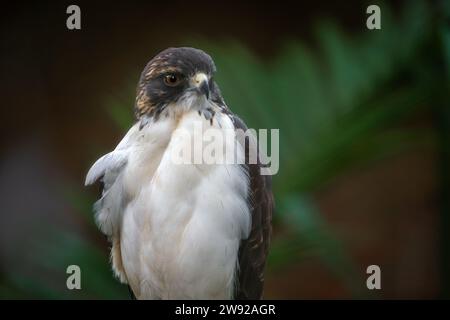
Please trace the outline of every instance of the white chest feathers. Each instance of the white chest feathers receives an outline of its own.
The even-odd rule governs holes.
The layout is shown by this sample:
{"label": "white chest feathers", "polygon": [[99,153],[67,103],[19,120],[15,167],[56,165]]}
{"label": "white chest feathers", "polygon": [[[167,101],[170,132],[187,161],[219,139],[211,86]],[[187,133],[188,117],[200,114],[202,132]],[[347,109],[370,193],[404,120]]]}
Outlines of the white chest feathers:
{"label": "white chest feathers", "polygon": [[233,152],[235,161],[244,157],[243,147],[236,142],[232,123],[228,116],[220,113],[215,116],[212,124],[196,111],[186,112],[178,121],[172,118],[161,119],[139,130],[138,124],[133,127],[114,151],[98,160],[87,177],[87,184],[93,181],[103,172],[107,190],[98,204],[97,219],[102,231],[110,236],[113,243],[113,267],[123,280],[128,282],[137,298],[146,299],[227,299],[233,297],[237,268],[240,241],[248,237],[251,224],[250,208],[247,202],[249,185],[248,176],[243,166],[231,163],[210,164],[200,163],[194,157],[194,151],[190,163],[174,161],[174,155],[180,150],[190,150],[207,145],[207,141],[192,141],[199,137],[193,132],[200,126],[205,130],[212,128],[220,130],[227,139],[222,140],[225,159],[228,152]]}

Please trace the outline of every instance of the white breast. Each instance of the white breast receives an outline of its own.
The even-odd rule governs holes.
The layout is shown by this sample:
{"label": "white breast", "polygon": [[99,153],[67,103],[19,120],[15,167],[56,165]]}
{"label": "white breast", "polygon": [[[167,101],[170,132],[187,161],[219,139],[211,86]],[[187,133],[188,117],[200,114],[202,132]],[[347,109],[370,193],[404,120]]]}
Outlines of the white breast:
{"label": "white breast", "polygon": [[[137,298],[188,299],[231,299],[233,292],[240,240],[247,237],[251,223],[247,199],[249,184],[245,170],[238,164],[175,164],[172,158],[172,149],[180,150],[187,141],[185,137],[186,132],[193,132],[195,124],[201,121],[204,128],[211,127],[210,122],[206,120],[195,111],[191,111],[184,114],[177,122],[171,118],[163,119],[142,129],[139,138],[131,147],[127,165],[123,173],[123,187],[130,200],[124,209],[120,230],[120,240],[123,265],[128,281]],[[213,127],[223,130],[225,135],[233,134],[233,124],[227,115],[217,114],[214,118]],[[244,157],[242,147],[238,145],[237,157]],[[224,139],[224,144],[230,143],[229,139]]]}

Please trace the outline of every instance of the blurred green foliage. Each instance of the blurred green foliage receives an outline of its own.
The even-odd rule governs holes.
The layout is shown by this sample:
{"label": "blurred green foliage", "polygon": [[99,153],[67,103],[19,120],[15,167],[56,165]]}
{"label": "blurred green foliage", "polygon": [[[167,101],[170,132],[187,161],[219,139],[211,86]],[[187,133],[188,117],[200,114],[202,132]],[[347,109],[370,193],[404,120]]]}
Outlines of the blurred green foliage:
{"label": "blurred green foliage", "polygon": [[[358,35],[348,35],[337,25],[327,21],[316,26],[317,49],[313,50],[296,41],[289,41],[270,62],[263,61],[237,42],[213,43],[202,40],[189,40],[189,45],[201,48],[211,54],[218,68],[216,80],[228,105],[252,128],[280,128],[280,170],[273,180],[277,207],[274,218],[275,228],[286,230],[274,238],[271,248],[268,266],[269,275],[280,271],[288,264],[312,256],[319,257],[356,297],[361,296],[358,287],[360,272],[340,240],[322,218],[313,200],[313,192],[348,169],[370,164],[374,161],[420,143],[435,143],[434,131],[404,125],[426,113],[444,93],[448,93],[448,72],[438,62],[446,60],[450,66],[450,39],[448,31],[433,18],[435,9],[423,1],[414,1],[405,6],[401,15],[394,18],[385,5],[382,9],[382,30],[374,31],[364,30]],[[36,260],[36,264],[50,274],[57,274],[59,285],[47,278],[29,281],[22,275],[4,274],[0,286],[0,297],[77,298],[127,298],[127,290],[113,278],[105,251],[100,250],[93,239],[58,231],[39,248],[48,258]],[[110,97],[107,101],[106,108],[114,122],[125,132],[133,121],[131,106],[134,99],[135,81],[122,92]],[[74,188],[68,194],[68,198],[83,215],[88,234],[96,234],[90,207],[94,200],[84,195],[85,191]],[[65,267],[70,264],[79,264],[83,271],[83,290],[71,292],[65,289]]]}

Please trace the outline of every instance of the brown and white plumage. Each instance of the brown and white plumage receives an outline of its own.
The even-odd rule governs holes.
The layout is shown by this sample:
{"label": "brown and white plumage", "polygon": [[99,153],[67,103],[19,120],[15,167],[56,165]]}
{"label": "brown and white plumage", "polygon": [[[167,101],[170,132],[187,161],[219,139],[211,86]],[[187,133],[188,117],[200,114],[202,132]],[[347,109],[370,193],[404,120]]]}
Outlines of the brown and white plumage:
{"label": "brown and white plumage", "polygon": [[[262,297],[264,282],[264,270],[269,247],[272,228],[271,224],[272,220],[273,202],[273,196],[271,190],[271,177],[268,175],[260,175],[261,164],[259,162],[255,164],[249,164],[248,157],[248,147],[246,153],[246,169],[250,178],[250,193],[247,200],[251,209],[252,225],[250,234],[248,238],[241,241],[241,245],[239,251],[239,266],[238,283],[235,296],[236,299],[261,299]],[[246,130],[247,128],[243,122],[238,118],[234,117],[235,128]]]}
{"label": "brown and white plumage", "polygon": [[[245,144],[239,140],[237,129],[246,129],[245,124],[229,110],[222,98],[217,85],[212,78],[216,68],[211,58],[202,51],[191,48],[170,48],[160,53],[148,63],[142,74],[138,87],[135,108],[137,121],[114,150],[101,158],[92,166],[86,178],[86,185],[101,179],[104,184],[102,198],[95,204],[96,218],[101,231],[108,236],[112,244],[111,256],[114,271],[121,281],[128,284],[136,297],[140,299],[259,299],[262,295],[265,265],[270,237],[273,203],[269,176],[260,175],[260,163],[249,163],[248,156],[255,144]],[[188,147],[185,135],[193,132],[199,123],[204,128],[213,128],[232,139],[223,141],[225,150],[233,144],[236,163],[224,163],[212,164],[200,163],[176,164],[171,157],[175,149]]]}

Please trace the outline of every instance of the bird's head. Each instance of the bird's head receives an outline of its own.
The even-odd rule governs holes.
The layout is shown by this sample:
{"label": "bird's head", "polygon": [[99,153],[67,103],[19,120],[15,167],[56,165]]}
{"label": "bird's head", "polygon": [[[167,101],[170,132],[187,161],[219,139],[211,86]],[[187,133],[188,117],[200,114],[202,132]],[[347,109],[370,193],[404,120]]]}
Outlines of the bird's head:
{"label": "bird's head", "polygon": [[209,55],[198,49],[184,47],[179,48],[169,48],[156,55],[145,67],[141,75],[137,90],[137,94],[135,106],[135,112],[138,119],[144,116],[157,119],[163,113],[170,115],[196,108],[201,112],[203,108],[208,108],[211,102],[222,99],[218,88],[213,79],[213,76],[216,69],[213,61]]}

